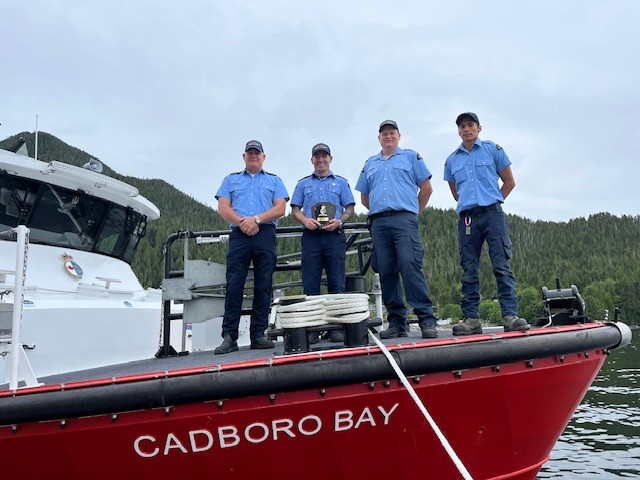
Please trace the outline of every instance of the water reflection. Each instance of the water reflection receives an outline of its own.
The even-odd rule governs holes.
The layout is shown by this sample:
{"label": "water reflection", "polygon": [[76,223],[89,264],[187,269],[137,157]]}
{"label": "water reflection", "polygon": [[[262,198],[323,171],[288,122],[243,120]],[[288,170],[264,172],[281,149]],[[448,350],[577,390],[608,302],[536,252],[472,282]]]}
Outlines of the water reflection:
{"label": "water reflection", "polygon": [[613,351],[562,435],[551,454],[551,459],[541,470],[537,478],[542,479],[556,478],[585,480],[599,479],[640,478],[640,330],[634,330],[632,342],[620,351]]}

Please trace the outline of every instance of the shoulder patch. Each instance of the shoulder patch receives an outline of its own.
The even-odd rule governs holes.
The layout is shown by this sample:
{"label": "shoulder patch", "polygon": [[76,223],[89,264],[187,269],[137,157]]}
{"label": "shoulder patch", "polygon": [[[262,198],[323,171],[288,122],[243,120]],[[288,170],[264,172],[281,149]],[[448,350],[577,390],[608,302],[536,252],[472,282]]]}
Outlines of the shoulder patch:
{"label": "shoulder patch", "polygon": [[239,172],[234,172],[229,175],[238,175],[244,173],[244,171],[237,171]]}
{"label": "shoulder patch", "polygon": [[497,150],[501,150],[502,149],[501,145],[497,144],[496,145]]}
{"label": "shoulder patch", "polygon": [[417,153],[417,159],[421,160],[422,159],[424,158],[419,154],[421,153]]}
{"label": "shoulder patch", "polygon": [[268,175],[274,176],[278,176],[276,174],[272,173],[262,170],[262,172]]}

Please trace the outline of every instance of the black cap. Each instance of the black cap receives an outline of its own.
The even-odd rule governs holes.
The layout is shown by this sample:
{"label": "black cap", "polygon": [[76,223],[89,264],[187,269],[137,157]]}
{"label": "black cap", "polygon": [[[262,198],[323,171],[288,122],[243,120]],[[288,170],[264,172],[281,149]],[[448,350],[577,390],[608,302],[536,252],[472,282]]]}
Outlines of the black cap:
{"label": "black cap", "polygon": [[397,130],[399,131],[399,129],[396,122],[392,120],[386,120],[382,122],[379,127],[379,132],[381,132],[384,126],[391,126]]}
{"label": "black cap", "polygon": [[466,117],[468,117],[472,119],[475,123],[479,124],[479,120],[477,115],[475,113],[471,112],[464,112],[457,117],[456,121],[456,125],[458,125],[459,126],[461,121]]}
{"label": "black cap", "polygon": [[246,152],[252,149],[257,150],[261,153],[264,153],[262,143],[256,140],[251,140],[249,141],[248,141],[245,148],[245,152]]}
{"label": "black cap", "polygon": [[314,155],[319,152],[325,152],[329,155],[331,155],[331,152],[329,146],[323,143],[317,143],[312,149],[312,155]]}

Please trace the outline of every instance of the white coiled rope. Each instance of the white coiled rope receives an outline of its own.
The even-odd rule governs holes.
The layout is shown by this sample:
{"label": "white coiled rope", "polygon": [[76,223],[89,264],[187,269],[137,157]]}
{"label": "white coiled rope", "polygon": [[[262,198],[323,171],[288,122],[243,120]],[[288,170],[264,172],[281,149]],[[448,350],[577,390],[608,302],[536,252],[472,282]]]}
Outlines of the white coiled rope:
{"label": "white coiled rope", "polygon": [[326,311],[324,308],[324,300],[319,298],[310,300],[308,296],[305,300],[288,305],[280,305],[277,310],[280,326],[283,328],[296,328],[323,325],[327,323],[325,319]]}
{"label": "white coiled rope", "polygon": [[356,323],[365,320],[369,317],[369,298],[367,294],[329,294],[325,295],[309,296],[302,301],[288,305],[280,305],[277,311],[281,328],[294,328],[323,325],[329,323]]}
{"label": "white coiled rope", "polygon": [[333,323],[358,323],[369,318],[369,295],[353,293],[351,294],[331,294],[322,296],[325,300],[326,320]]}

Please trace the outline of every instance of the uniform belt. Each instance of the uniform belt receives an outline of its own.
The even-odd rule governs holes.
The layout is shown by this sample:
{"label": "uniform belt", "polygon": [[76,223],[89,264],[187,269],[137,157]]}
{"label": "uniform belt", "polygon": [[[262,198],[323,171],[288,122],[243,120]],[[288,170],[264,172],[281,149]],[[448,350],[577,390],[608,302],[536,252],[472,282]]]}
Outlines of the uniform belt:
{"label": "uniform belt", "polygon": [[479,206],[468,209],[460,212],[460,217],[464,217],[488,211],[496,210],[500,210],[501,202],[497,202],[487,206]]}
{"label": "uniform belt", "polygon": [[399,214],[408,213],[413,213],[406,210],[386,210],[381,212],[380,212],[367,216],[371,220],[380,217],[384,217],[391,216]]}
{"label": "uniform belt", "polygon": [[306,229],[308,228],[303,229],[303,234],[316,234],[337,233],[342,233],[344,228],[340,227],[336,229],[331,231],[324,229],[320,228],[316,229]]}

